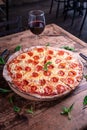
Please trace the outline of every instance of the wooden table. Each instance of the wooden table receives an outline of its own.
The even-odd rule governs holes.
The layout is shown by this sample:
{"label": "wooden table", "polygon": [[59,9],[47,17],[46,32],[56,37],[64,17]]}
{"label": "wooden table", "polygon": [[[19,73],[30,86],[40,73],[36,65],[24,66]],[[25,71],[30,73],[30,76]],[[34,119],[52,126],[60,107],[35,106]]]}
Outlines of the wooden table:
{"label": "wooden table", "polygon": [[[87,82],[84,77],[82,81],[80,84],[74,92],[63,99],[61,100],[52,101],[48,102],[42,101],[44,102],[33,101],[27,100],[17,95],[13,92],[6,94],[1,94],[0,92],[0,130],[83,130],[86,126],[86,130],[87,130],[87,108],[83,109],[83,100],[86,95],[87,95]],[[61,28],[53,24],[49,25],[47,25],[43,33],[39,38],[38,42],[42,45],[47,45],[45,44],[50,43],[50,46],[60,47],[65,46],[75,47],[76,53],[83,52],[87,55],[87,44],[72,35]],[[32,33],[28,30],[23,32],[0,38],[0,52],[2,52],[5,48],[9,49],[11,53],[17,45],[21,45],[24,48],[36,45],[38,45],[38,43],[36,43],[35,38]],[[62,110],[63,106],[69,107],[73,102],[74,104],[73,109],[71,115],[72,113],[72,117],[71,120],[68,120],[67,116],[64,116],[60,114],[61,110]],[[2,70],[0,70],[1,71],[0,76],[0,87],[10,89],[8,85],[5,81],[2,76]],[[86,62],[82,59],[81,59],[84,65],[84,74],[87,74]],[[20,108],[19,112],[14,112],[14,105]],[[27,113],[27,109],[31,109],[31,106],[33,109],[33,114]],[[13,103],[12,101],[11,99],[13,99]]]}

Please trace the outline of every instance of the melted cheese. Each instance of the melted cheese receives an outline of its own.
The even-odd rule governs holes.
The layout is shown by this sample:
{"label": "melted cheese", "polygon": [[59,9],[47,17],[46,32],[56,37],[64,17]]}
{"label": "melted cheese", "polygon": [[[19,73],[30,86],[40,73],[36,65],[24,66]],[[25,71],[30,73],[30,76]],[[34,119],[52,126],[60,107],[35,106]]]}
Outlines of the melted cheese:
{"label": "melted cheese", "polygon": [[[13,75],[14,75],[19,72],[22,74],[21,81],[25,79],[29,82],[29,85],[36,85],[37,87],[36,92],[40,93],[44,93],[44,90],[46,86],[50,86],[54,87],[52,89],[53,93],[54,91],[57,95],[57,90],[56,86],[59,84],[61,84],[65,86],[67,88],[68,88],[66,81],[67,80],[63,81],[62,82],[61,78],[66,79],[68,76],[69,71],[73,71],[73,70],[74,69],[70,68],[70,64],[73,63],[78,63],[79,65],[79,62],[75,59],[74,59],[72,55],[72,59],[67,61],[66,58],[67,56],[71,56],[71,54],[65,52],[63,56],[62,55],[58,55],[58,49],[57,51],[52,49],[53,48],[47,47],[45,47],[43,52],[39,52],[38,53],[37,48],[33,48],[32,50],[33,54],[33,56],[29,56],[27,52],[26,52],[22,54],[21,54],[14,59],[21,60],[17,63],[16,64],[13,60],[13,62],[9,63],[10,71],[12,74]],[[48,55],[49,55],[53,58],[51,60],[47,60],[51,62],[54,67],[54,68],[49,69],[48,67],[48,69],[51,73],[51,75],[47,76],[44,75],[44,65],[45,60]],[[29,59],[33,61],[34,61],[34,56],[39,56],[39,59],[35,61],[38,61],[38,65],[41,65],[43,68],[42,70],[38,71],[36,71],[36,66],[38,66],[32,63],[29,63],[27,62]],[[74,71],[77,73],[76,74],[73,78],[74,78],[76,84],[77,80],[76,82],[76,77],[79,76],[80,71],[82,73],[78,66],[77,66]],[[44,79],[46,80],[46,84],[42,86],[41,87],[39,81],[41,80]],[[58,71],[60,71],[61,70],[65,72],[64,76],[60,76],[58,75]],[[51,79],[53,77],[58,77],[58,82],[52,82]],[[65,68],[60,68],[58,67],[60,63],[65,63]],[[25,89],[26,92],[28,92],[30,88],[28,90],[28,85],[27,85],[25,86],[24,86],[23,90]],[[38,76],[34,77],[35,76],[32,76],[33,71],[34,72],[38,73]],[[31,72],[30,70],[29,72],[25,70],[26,67],[30,67],[31,68]],[[48,53],[49,50],[52,50],[54,52],[53,55],[49,54]],[[21,70],[15,70],[16,66],[18,66],[22,68]],[[57,64],[56,61],[56,59],[60,59],[61,61],[61,62]],[[26,56],[25,57],[25,58],[23,57],[22,59],[22,55]],[[72,87],[73,87],[73,85],[69,86]],[[75,88],[75,83],[74,85]]]}

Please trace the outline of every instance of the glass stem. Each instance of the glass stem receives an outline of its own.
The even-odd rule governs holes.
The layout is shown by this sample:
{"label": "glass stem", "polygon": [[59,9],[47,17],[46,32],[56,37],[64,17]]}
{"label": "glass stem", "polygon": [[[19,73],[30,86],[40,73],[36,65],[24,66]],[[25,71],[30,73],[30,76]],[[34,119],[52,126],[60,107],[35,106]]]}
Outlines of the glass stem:
{"label": "glass stem", "polygon": [[36,35],[36,43],[39,47],[40,44],[39,43],[39,37],[40,36]]}

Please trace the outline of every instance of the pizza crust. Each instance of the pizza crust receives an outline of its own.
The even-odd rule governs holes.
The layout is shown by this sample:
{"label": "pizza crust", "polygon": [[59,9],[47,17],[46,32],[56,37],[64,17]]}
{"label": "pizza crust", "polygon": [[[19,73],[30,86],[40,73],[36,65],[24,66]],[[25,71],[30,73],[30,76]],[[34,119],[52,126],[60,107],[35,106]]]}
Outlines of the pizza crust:
{"label": "pizza crust", "polygon": [[9,85],[12,90],[16,93],[22,97],[23,97],[30,100],[39,101],[48,101],[52,100],[50,101],[54,100],[65,97],[66,96],[72,92],[73,91],[75,90],[70,90],[63,93],[63,94],[51,96],[43,96],[36,94],[32,94],[24,92],[20,90],[13,84],[9,82],[8,83]]}
{"label": "pizza crust", "polygon": [[70,53],[74,58],[75,56],[75,58],[80,64],[82,68],[80,78],[78,82],[76,82],[75,86],[72,88],[68,90],[63,93],[55,95],[49,96],[51,95],[47,96],[42,96],[38,94],[33,93],[35,94],[29,93],[24,92],[21,90],[16,86],[15,85],[12,81],[12,79],[10,75],[9,74],[8,69],[7,71],[7,66],[9,63],[11,61],[19,55],[23,53],[24,52],[31,50],[35,49],[33,48],[37,48],[41,47],[42,49],[42,46],[35,46],[33,47],[24,49],[17,52],[10,56],[10,57],[4,67],[3,72],[3,76],[8,83],[12,90],[18,94],[19,95],[27,99],[33,100],[44,101],[52,100],[57,99],[63,97],[73,91],[76,87],[77,86],[78,86],[81,81],[83,73],[83,65],[81,61],[79,59],[79,55],[78,54],[74,54],[73,52],[68,51],[64,49],[49,47],[49,48],[53,50],[65,50],[63,51]]}

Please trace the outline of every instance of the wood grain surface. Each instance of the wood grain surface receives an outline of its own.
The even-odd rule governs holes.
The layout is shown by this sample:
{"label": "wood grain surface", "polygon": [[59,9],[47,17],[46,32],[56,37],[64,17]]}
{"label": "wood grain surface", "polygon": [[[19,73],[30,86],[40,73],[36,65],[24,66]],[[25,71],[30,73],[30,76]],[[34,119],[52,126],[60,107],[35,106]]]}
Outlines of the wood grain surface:
{"label": "wood grain surface", "polygon": [[[50,130],[87,130],[87,108],[83,109],[83,100],[84,98],[87,94],[87,82],[84,76],[82,81],[79,85],[74,92],[70,93],[68,96],[63,98],[63,99],[52,101],[47,102],[45,101],[39,102],[41,101],[33,101],[27,100],[23,98],[16,94],[12,91],[9,93],[0,93],[0,130]],[[39,45],[45,45],[50,42],[50,46],[57,47],[69,46],[75,48],[75,53],[79,53],[81,52],[87,55],[87,43],[85,43],[79,39],[67,32],[61,28],[53,24],[49,24],[51,25],[47,25],[44,31],[38,38],[38,40],[35,39],[35,37],[29,30],[19,33],[0,38],[0,54],[6,47],[9,51],[9,56],[13,53],[16,46],[21,45],[23,49],[24,48]],[[71,120],[68,120],[67,116],[64,116],[59,113],[62,111],[63,106],[69,107],[73,102],[74,104],[73,109],[71,114],[72,116]],[[0,87],[3,88],[10,89],[8,85],[4,79],[2,75],[3,70],[3,66],[1,64],[0,66]],[[83,62],[84,68],[84,75],[87,74],[87,63],[81,58],[79,59]],[[20,108],[20,112],[15,112],[14,110],[14,106],[16,106]],[[27,113],[28,108],[30,111],[31,107],[33,110],[33,114]]]}

